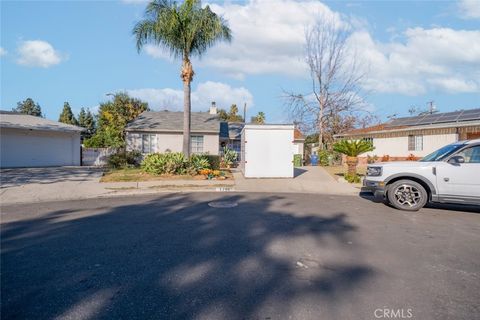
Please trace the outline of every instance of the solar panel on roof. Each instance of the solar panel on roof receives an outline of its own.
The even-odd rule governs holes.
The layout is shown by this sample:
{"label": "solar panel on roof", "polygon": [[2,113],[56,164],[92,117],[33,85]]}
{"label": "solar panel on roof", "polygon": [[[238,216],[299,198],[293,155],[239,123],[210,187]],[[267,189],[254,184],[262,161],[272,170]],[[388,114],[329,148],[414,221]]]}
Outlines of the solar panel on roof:
{"label": "solar panel on roof", "polygon": [[476,110],[471,110],[473,111],[477,111],[475,112],[464,113],[459,117],[458,121],[464,121],[479,120],[480,118],[480,111]]}
{"label": "solar panel on roof", "polygon": [[480,120],[480,109],[472,109],[470,110],[465,110],[450,112],[434,114],[429,114],[411,117],[406,117],[394,119],[386,126],[389,127],[405,126],[426,125],[431,124],[452,122],[463,121]]}

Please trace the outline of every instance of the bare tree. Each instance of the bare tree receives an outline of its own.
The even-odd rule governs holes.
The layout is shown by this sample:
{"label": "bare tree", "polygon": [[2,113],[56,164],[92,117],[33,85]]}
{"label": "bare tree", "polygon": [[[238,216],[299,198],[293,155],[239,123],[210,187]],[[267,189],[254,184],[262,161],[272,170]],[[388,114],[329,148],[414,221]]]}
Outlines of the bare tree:
{"label": "bare tree", "polygon": [[[311,90],[305,94],[301,94],[290,92],[285,92],[286,103],[292,118],[302,124],[305,129],[317,129],[319,133],[319,140],[321,149],[325,140],[326,127],[330,124],[337,126],[339,122],[345,122],[348,128],[352,126],[351,118],[364,102],[361,94],[360,83],[364,75],[359,72],[355,54],[348,50],[346,42],[350,32],[331,18],[323,16],[312,26],[305,31],[305,46],[306,62],[310,71],[311,83]],[[343,121],[338,118],[343,115],[348,117]]]}

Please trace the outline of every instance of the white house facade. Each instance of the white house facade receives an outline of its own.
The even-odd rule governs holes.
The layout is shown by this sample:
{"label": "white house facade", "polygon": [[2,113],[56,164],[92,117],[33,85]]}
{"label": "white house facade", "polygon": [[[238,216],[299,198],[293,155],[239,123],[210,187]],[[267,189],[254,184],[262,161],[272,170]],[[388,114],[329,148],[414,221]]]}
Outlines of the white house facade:
{"label": "white house facade", "polygon": [[[152,153],[181,152],[183,145],[183,112],[161,111],[157,112],[149,111],[143,113],[138,117],[127,125],[126,130],[126,136],[127,150],[137,150],[144,154]],[[213,155],[219,155],[224,145],[236,150],[240,143],[240,137],[239,133],[244,124],[234,123],[230,128],[228,123],[219,119],[215,109],[211,108],[210,112],[191,112],[191,153],[207,153]]]}
{"label": "white house facade", "polygon": [[372,141],[375,148],[372,152],[361,154],[360,161],[365,160],[368,156],[387,157],[391,160],[404,160],[408,158],[421,158],[446,145],[461,140],[468,140],[480,138],[480,109],[472,109],[453,112],[422,115],[422,116],[399,118],[386,123],[366,128],[358,129],[334,136],[337,139],[351,139],[356,140],[360,139]]}

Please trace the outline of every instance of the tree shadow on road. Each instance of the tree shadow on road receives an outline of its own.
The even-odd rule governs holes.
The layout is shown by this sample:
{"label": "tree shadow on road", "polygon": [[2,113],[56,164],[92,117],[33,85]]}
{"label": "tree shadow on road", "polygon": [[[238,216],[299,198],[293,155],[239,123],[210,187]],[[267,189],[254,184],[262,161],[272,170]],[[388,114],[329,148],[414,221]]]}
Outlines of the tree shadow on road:
{"label": "tree shadow on road", "polygon": [[[103,319],[177,319],[200,318],[208,319],[307,318],[319,318],[327,313],[334,319],[337,305],[352,298],[369,279],[375,277],[376,271],[357,256],[355,246],[351,240],[355,238],[356,227],[348,222],[345,214],[341,212],[318,213],[308,212],[287,212],[288,202],[283,196],[247,198],[241,195],[222,196],[221,200],[237,202],[239,206],[232,208],[212,208],[199,197],[187,194],[162,196],[150,201],[104,208],[100,199],[91,202],[89,210],[66,208],[31,219],[11,222],[2,224],[1,286],[2,302],[2,319],[21,318],[50,319],[54,318]],[[343,253],[343,259],[335,259],[331,253],[337,251]]]}

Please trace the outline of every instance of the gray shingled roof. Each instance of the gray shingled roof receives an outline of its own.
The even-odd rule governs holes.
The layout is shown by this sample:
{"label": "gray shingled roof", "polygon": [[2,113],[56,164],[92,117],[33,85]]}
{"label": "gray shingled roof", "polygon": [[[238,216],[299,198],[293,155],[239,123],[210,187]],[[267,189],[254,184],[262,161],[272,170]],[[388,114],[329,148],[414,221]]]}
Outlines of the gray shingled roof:
{"label": "gray shingled roof", "polygon": [[237,122],[229,122],[228,125],[229,138],[232,139],[241,139],[241,133],[245,125],[245,123]]}
{"label": "gray shingled roof", "polygon": [[39,117],[23,114],[2,111],[0,114],[0,127],[3,128],[25,129],[32,130],[53,131],[74,132],[80,132],[84,130],[84,128],[55,121]]}
{"label": "gray shingled roof", "polygon": [[[134,120],[129,123],[126,128],[127,131],[140,131],[163,132],[183,132],[183,112],[161,111],[156,112],[152,111],[148,111],[142,113]],[[191,133],[215,133],[220,134],[220,126],[221,122],[218,116],[209,114],[208,112],[191,112]]]}

